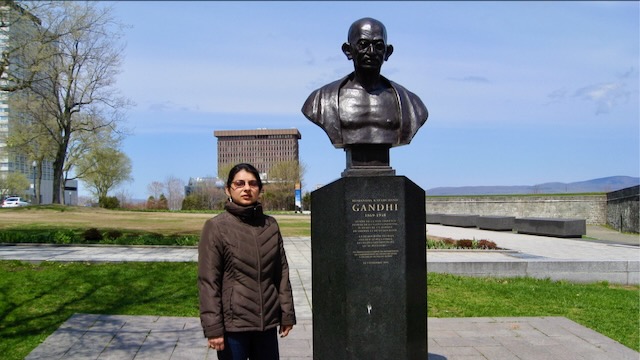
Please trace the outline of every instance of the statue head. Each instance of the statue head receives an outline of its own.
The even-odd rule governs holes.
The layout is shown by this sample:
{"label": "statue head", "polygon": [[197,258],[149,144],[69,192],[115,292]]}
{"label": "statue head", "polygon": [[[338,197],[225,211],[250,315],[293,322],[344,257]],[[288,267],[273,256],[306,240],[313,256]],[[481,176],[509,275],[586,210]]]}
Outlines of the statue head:
{"label": "statue head", "polygon": [[356,71],[361,70],[373,70],[379,72],[383,62],[387,60],[393,51],[393,46],[387,43],[387,35],[385,26],[379,21],[372,18],[363,18],[356,21],[350,26],[348,34],[347,42],[342,45],[342,50],[349,60],[353,60]]}

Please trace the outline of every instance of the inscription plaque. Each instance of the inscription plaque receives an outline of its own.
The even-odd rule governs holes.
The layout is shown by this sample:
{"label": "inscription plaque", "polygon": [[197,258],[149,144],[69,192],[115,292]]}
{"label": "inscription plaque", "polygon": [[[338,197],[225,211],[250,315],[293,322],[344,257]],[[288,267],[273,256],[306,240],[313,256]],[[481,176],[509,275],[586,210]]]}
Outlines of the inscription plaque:
{"label": "inscription plaque", "polygon": [[353,221],[351,224],[352,231],[355,242],[355,248],[352,253],[356,259],[360,261],[362,265],[383,265],[388,264],[399,254],[398,243],[398,228],[399,224],[398,219],[399,199],[370,199],[352,199],[350,210],[353,214]]}

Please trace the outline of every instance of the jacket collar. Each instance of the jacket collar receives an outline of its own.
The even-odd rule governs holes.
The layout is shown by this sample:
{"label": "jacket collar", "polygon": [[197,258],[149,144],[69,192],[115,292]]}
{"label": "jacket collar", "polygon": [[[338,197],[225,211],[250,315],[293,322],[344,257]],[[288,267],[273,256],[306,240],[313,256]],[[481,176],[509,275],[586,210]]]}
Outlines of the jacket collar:
{"label": "jacket collar", "polygon": [[245,206],[233,203],[234,202],[226,202],[225,205],[225,210],[239,218],[244,222],[250,222],[254,221],[263,217],[263,209],[261,203],[257,202],[253,204]]}

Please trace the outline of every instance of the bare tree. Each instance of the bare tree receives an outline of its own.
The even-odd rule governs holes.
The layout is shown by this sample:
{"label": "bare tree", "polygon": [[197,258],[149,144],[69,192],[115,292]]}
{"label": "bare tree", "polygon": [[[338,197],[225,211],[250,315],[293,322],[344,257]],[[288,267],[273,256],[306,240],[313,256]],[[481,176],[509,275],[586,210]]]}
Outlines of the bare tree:
{"label": "bare tree", "polygon": [[172,175],[168,176],[165,182],[165,187],[167,191],[167,203],[169,210],[177,210],[181,209],[184,198],[184,192],[185,184],[183,180]]}
{"label": "bare tree", "polygon": [[298,182],[302,183],[306,169],[304,163],[296,161],[284,161],[273,164],[269,171],[268,178],[270,182],[283,183],[294,184]]}
{"label": "bare tree", "polygon": [[153,182],[147,185],[147,192],[150,197],[155,197],[153,198],[158,199],[160,195],[164,193],[165,191],[165,184],[161,182],[155,181],[153,181]]}
{"label": "bare tree", "polygon": [[301,183],[305,170],[304,164],[296,161],[282,161],[274,164],[269,171],[268,178],[268,182],[262,197],[265,208],[273,210],[291,210],[295,209],[295,189],[296,183]]}
{"label": "bare tree", "polygon": [[129,190],[123,189],[122,188],[117,191],[116,191],[115,195],[118,199],[120,203],[120,207],[123,208],[130,208],[133,202],[132,199],[132,195]]}
{"label": "bare tree", "polygon": [[[29,84],[28,88],[43,100],[43,108],[55,121],[42,124],[55,144],[55,150],[53,156],[53,203],[63,202],[62,192],[64,187],[65,169],[68,173],[73,163],[67,163],[72,155],[69,150],[74,148],[74,139],[84,143],[82,133],[97,133],[105,129],[109,132],[119,132],[118,125],[123,115],[122,111],[130,105],[129,101],[120,95],[115,88],[115,78],[121,66],[121,56],[124,48],[120,41],[122,36],[123,26],[113,18],[113,9],[98,2],[54,2],[55,6],[43,7],[37,2],[23,2],[23,7],[40,21],[39,34],[52,34],[53,39],[44,47],[36,46],[35,52],[48,48],[53,48],[53,56],[45,56],[46,61],[36,67],[38,81],[16,81],[17,84]],[[35,39],[42,41],[41,36]]]}
{"label": "bare tree", "polygon": [[182,208],[184,210],[213,210],[215,209],[220,210],[224,208],[227,197],[222,186],[213,181],[213,177],[206,177],[207,180],[198,182],[196,186],[192,186],[190,194],[184,198]]}

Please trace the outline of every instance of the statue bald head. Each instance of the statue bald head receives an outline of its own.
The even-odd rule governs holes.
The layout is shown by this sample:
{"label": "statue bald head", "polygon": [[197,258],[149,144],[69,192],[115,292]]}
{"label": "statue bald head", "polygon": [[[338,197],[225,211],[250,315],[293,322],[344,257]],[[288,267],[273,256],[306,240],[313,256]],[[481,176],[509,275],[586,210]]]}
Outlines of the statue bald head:
{"label": "statue bald head", "polygon": [[353,60],[356,71],[371,69],[379,72],[383,62],[387,60],[393,51],[393,46],[387,44],[387,38],[386,29],[382,22],[372,18],[363,18],[354,22],[349,29],[347,42],[343,44],[342,49],[349,60]]}
{"label": "statue bald head", "polygon": [[363,33],[369,33],[379,35],[386,44],[387,38],[386,28],[383,23],[377,20],[372,18],[367,17],[357,20],[350,26],[348,34],[347,42],[354,44],[360,39]]}

